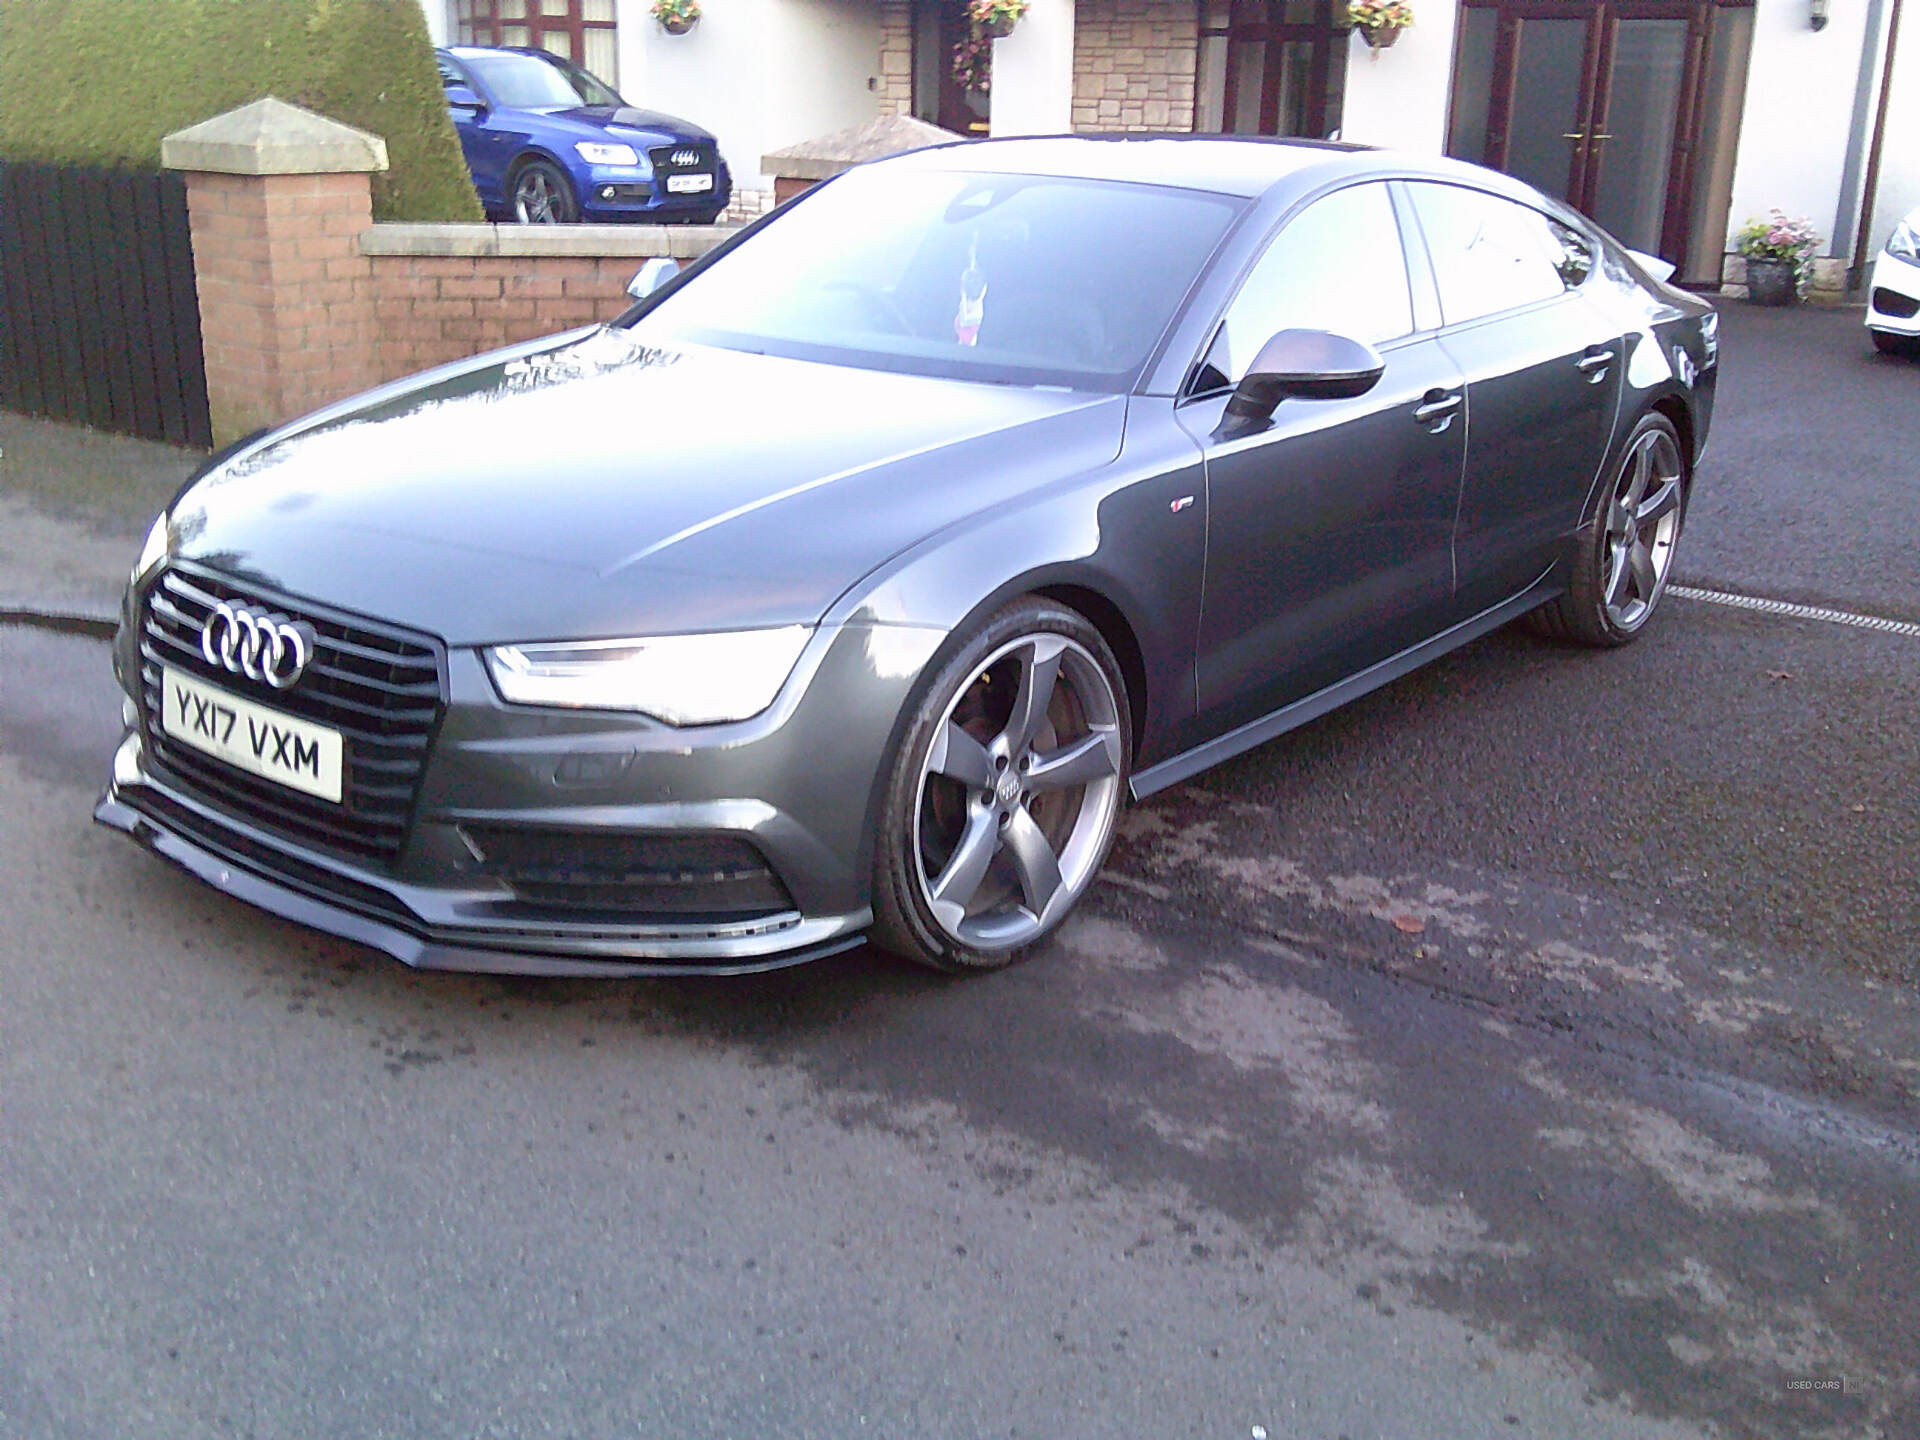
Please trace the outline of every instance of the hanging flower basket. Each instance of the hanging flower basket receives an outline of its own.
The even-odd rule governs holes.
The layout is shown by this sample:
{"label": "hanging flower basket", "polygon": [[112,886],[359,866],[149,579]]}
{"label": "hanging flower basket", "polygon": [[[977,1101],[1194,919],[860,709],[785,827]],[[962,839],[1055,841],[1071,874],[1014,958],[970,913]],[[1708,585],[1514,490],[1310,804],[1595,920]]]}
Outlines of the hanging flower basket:
{"label": "hanging flower basket", "polygon": [[654,0],[650,11],[666,34],[677,36],[687,34],[696,26],[702,14],[697,0]]}
{"label": "hanging flower basket", "polygon": [[1401,31],[1413,23],[1413,10],[1406,0],[1350,0],[1347,9],[1347,18],[1370,48],[1377,50],[1388,48],[1396,42]]}
{"label": "hanging flower basket", "polygon": [[995,40],[1008,38],[1029,9],[1030,0],[970,0],[966,11],[973,34],[980,39]]}

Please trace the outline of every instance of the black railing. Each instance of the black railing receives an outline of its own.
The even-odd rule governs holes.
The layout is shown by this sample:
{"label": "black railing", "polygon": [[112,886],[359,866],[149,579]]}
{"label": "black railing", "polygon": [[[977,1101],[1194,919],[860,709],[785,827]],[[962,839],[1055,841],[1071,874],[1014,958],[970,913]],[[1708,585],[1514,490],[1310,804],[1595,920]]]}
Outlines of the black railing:
{"label": "black railing", "polygon": [[0,161],[0,407],[174,444],[210,446],[212,441],[184,183],[170,172]]}

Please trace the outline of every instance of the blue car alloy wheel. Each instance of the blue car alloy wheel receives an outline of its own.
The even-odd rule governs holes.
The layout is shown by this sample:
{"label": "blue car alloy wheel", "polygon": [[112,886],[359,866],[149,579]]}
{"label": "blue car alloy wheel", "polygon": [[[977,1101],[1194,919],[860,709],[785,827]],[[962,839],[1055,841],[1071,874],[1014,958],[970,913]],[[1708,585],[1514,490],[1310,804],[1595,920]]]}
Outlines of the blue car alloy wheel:
{"label": "blue car alloy wheel", "polygon": [[691,122],[634,107],[604,83],[566,59],[539,50],[457,47],[436,52],[446,98],[474,184],[489,218],[522,223],[712,223],[731,199],[731,177],[712,134]]}

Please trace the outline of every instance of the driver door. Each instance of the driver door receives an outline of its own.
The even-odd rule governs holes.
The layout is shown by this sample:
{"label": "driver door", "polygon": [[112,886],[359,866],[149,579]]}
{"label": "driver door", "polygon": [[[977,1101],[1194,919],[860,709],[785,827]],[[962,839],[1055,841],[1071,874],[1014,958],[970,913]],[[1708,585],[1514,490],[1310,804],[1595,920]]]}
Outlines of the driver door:
{"label": "driver door", "polygon": [[[1288,223],[1251,270],[1223,321],[1179,420],[1206,453],[1209,521],[1198,665],[1199,709],[1216,731],[1257,718],[1403,649],[1448,622],[1453,592],[1452,536],[1466,452],[1462,372],[1416,320],[1399,217],[1385,182],[1367,182],[1321,197]],[[1324,329],[1373,344],[1387,363],[1379,383],[1364,396],[1342,400],[1283,399],[1264,430],[1240,435],[1222,426],[1227,396],[1265,340],[1284,328]]]}

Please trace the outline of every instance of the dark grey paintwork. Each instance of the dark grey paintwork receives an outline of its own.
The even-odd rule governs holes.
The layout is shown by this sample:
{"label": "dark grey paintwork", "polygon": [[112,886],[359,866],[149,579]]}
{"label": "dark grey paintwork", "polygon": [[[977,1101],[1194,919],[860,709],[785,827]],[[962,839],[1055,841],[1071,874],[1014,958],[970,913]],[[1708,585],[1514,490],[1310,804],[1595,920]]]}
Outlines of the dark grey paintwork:
{"label": "dark grey paintwork", "polygon": [[[447,700],[406,851],[391,872],[374,872],[298,848],[176,790],[165,798],[199,817],[194,835],[163,819],[136,731],[124,744],[99,816],[244,898],[425,965],[602,974],[775,965],[851,942],[867,924],[877,784],[925,668],[976,619],[1020,593],[1044,592],[1079,608],[1105,632],[1127,673],[1137,733],[1134,793],[1145,794],[1385,681],[1559,592],[1569,548],[1620,437],[1653,406],[1668,410],[1695,454],[1707,436],[1716,368],[1701,322],[1710,306],[1651,280],[1585,222],[1505,177],[1457,164],[1327,146],[1160,139],[997,142],[923,152],[886,165],[1121,177],[1243,195],[1248,203],[1126,394],[1015,387],[690,346],[652,347],[624,327],[579,332],[441,369],[288,425],[214,464],[171,508],[175,553],[270,595],[303,599],[427,632],[446,642]],[[1382,381],[1360,399],[1282,402],[1264,431],[1229,435],[1220,428],[1225,395],[1186,399],[1181,392],[1242,275],[1290,214],[1340,185],[1398,176],[1473,184],[1547,210],[1591,235],[1606,261],[1570,296],[1385,346]],[[789,888],[798,911],[771,932],[692,936],[632,927],[516,921],[453,827],[477,819],[750,834]],[[777,701],[752,721],[683,731],[633,715],[509,707],[492,687],[475,647],[496,643],[701,632],[797,623],[818,627]],[[616,778],[586,787],[555,784],[562,760],[613,754]],[[118,654],[123,675],[137,675],[133,595]],[[1423,256],[1413,268],[1418,313],[1438,319]],[[1438,394],[1458,397],[1451,424],[1413,414]],[[327,872],[396,902],[377,915]],[[257,859],[293,849],[299,872]],[[1575,362],[1604,348],[1598,379]]]}

